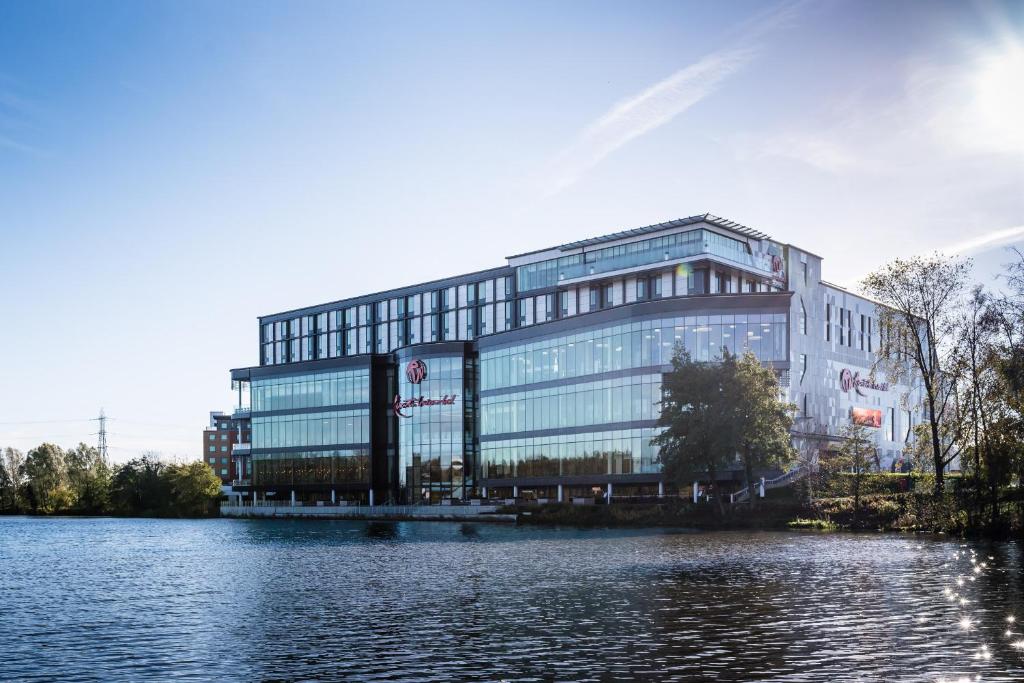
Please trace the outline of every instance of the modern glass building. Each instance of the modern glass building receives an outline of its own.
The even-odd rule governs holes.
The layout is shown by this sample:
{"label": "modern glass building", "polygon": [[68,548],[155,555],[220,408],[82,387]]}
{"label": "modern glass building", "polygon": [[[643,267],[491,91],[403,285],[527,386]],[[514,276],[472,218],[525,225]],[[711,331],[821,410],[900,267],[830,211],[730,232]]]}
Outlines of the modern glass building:
{"label": "modern glass building", "polygon": [[252,438],[245,495],[280,500],[429,503],[526,495],[552,499],[592,495],[597,490],[625,496],[665,493],[658,454],[650,444],[658,420],[662,376],[680,344],[699,360],[714,361],[726,349],[737,354],[748,350],[778,372],[788,399],[800,407],[793,438],[802,444],[827,443],[851,418],[874,426],[882,466],[898,458],[917,417],[903,408],[911,388],[892,385],[871,372],[879,335],[875,304],[821,280],[821,257],[734,222],[705,214],[513,256],[497,268],[259,318],[259,366],[231,370],[243,412],[251,416]]}

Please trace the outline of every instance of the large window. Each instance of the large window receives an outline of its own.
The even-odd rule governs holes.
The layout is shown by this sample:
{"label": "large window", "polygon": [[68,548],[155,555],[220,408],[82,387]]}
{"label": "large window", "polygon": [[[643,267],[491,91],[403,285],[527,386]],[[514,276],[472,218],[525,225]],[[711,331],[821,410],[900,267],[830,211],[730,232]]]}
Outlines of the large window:
{"label": "large window", "polygon": [[400,364],[398,393],[402,401],[425,399],[437,402],[426,405],[410,405],[402,409],[398,417],[399,465],[400,486],[410,501],[429,500],[435,502],[450,498],[465,498],[474,484],[473,471],[475,464],[475,418],[471,414],[476,408],[474,393],[465,387],[475,385],[475,362],[466,363],[461,356],[418,358],[426,367],[425,376],[417,383],[411,382],[407,374],[409,362]]}
{"label": "large window", "polygon": [[482,436],[636,421],[655,420],[661,415],[658,403],[661,398],[661,373],[621,377],[601,381],[577,383],[542,389],[501,394],[482,397],[480,403]]}
{"label": "large window", "polygon": [[257,449],[328,446],[335,445],[365,443],[369,442],[369,409],[307,413],[289,415],[257,416],[252,417],[252,448]]}
{"label": "large window", "polygon": [[369,369],[357,369],[343,371],[306,374],[302,375],[253,379],[251,388],[252,410],[256,412],[364,404],[369,402]]}
{"label": "large window", "polygon": [[368,484],[370,475],[370,460],[368,448],[358,449],[337,449],[302,452],[293,452],[265,455],[254,455],[250,466],[254,484],[258,486],[283,486],[293,484],[318,484],[322,485],[339,484]]}
{"label": "large window", "polygon": [[706,253],[712,254],[746,266],[754,266],[753,258],[747,243],[709,230],[697,229],[594,250],[517,267],[517,283],[520,292],[556,286],[560,281]]}
{"label": "large window", "polygon": [[751,350],[761,361],[784,361],[788,359],[786,313],[682,317],[647,320],[585,330],[569,335],[541,339],[520,345],[481,351],[481,389],[489,390],[636,368],[669,365],[677,344],[682,344],[697,361],[710,361],[721,357],[723,348],[736,353]]}
{"label": "large window", "polygon": [[649,443],[658,431],[654,428],[633,429],[540,437],[481,441],[482,476],[486,478],[501,478],[547,476],[567,476],[648,473],[660,472],[656,448]]}

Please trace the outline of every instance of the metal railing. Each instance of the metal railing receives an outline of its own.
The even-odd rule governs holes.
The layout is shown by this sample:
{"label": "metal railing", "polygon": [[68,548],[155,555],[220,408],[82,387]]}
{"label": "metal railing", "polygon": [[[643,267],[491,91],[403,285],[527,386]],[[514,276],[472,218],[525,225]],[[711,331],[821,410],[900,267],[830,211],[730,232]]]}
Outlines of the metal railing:
{"label": "metal railing", "polygon": [[[769,490],[785,486],[806,476],[808,469],[804,466],[800,465],[774,478],[770,479],[764,480],[764,490]],[[749,486],[730,494],[730,503],[742,502],[748,499],[750,494],[750,488]],[[759,489],[762,484],[759,483],[754,486]]]}
{"label": "metal railing", "polygon": [[364,515],[369,516],[375,515],[398,516],[414,516],[427,510],[440,514],[449,513],[460,516],[497,511],[498,506],[493,505],[473,506],[467,505],[447,506],[419,504],[415,505],[387,505],[333,504],[326,502],[322,505],[304,503],[298,500],[293,506],[290,501],[243,501],[239,504],[235,502],[227,503],[222,503],[221,508],[271,508],[276,509],[299,508],[307,509],[314,514],[318,511],[337,510],[356,516]]}

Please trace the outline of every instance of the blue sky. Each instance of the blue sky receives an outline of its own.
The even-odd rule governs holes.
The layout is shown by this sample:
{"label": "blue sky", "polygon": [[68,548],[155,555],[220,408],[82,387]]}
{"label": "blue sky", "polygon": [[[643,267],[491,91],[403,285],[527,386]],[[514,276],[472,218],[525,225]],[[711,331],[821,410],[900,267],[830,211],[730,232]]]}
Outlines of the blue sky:
{"label": "blue sky", "polygon": [[664,3],[21,2],[0,0],[0,444],[95,442],[95,423],[83,421],[107,409],[115,461],[152,449],[172,458],[198,457],[207,410],[231,407],[228,368],[257,364],[257,315],[498,265],[509,254],[710,210],[823,255],[827,279],[849,285],[888,258],[944,248],[973,255],[978,279],[989,283],[1009,244],[1024,245],[1024,4],[916,2]]}

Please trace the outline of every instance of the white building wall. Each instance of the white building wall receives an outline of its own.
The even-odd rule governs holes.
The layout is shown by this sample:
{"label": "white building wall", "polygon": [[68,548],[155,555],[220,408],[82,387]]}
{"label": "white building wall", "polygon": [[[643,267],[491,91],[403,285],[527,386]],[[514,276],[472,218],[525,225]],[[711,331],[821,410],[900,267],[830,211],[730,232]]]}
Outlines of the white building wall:
{"label": "white building wall", "polygon": [[[790,314],[790,380],[787,394],[789,400],[798,406],[796,431],[836,437],[851,420],[852,409],[857,408],[882,411],[881,428],[869,429],[876,443],[882,467],[888,469],[891,463],[900,459],[907,443],[906,437],[910,424],[907,407],[920,405],[920,390],[915,387],[894,384],[877,368],[878,332],[878,314],[875,303],[821,281],[822,259],[789,246],[787,250],[787,272],[789,287],[793,292]],[[845,370],[880,384],[889,383],[887,390],[864,387],[843,391],[840,377]],[[848,343],[841,344],[837,316],[840,309],[852,313],[854,338],[852,346]],[[869,342],[866,328],[863,349],[860,344],[861,315],[873,320]],[[831,338],[826,340],[826,304],[832,305]],[[806,311],[806,335],[800,330],[801,303]],[[801,355],[806,356],[806,372],[802,373]],[[803,263],[807,266],[805,281]],[[833,441],[833,448],[838,447],[838,441]],[[912,419],[920,421],[919,413]],[[818,438],[823,445],[828,440]],[[895,431],[895,439],[889,437]]]}

